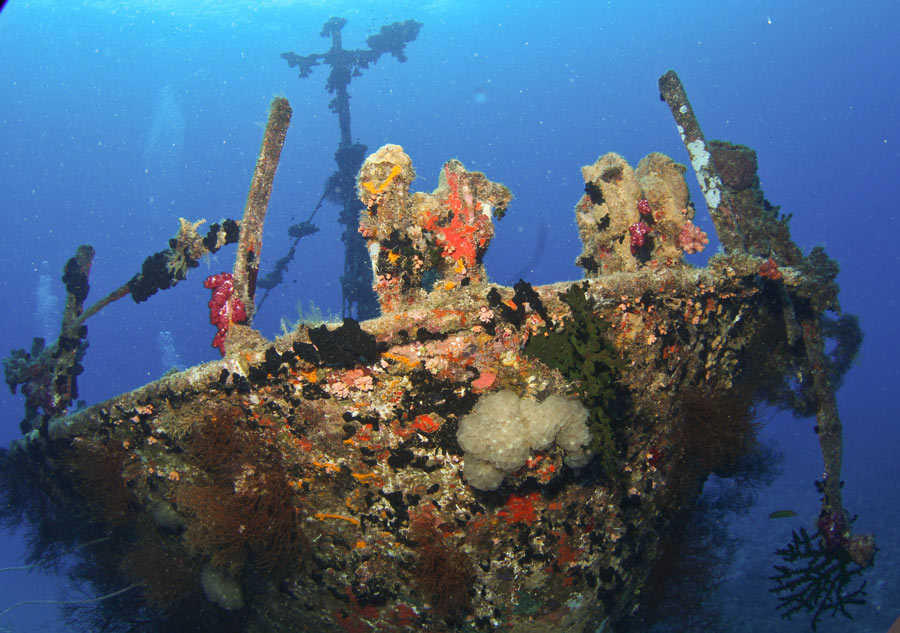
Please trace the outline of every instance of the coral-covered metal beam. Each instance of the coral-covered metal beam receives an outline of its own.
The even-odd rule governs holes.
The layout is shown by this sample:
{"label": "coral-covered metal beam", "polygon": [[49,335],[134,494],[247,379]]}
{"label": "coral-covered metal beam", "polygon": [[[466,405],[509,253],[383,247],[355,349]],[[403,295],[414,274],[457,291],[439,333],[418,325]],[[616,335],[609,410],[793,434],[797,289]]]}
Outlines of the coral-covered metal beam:
{"label": "coral-covered metal beam", "polygon": [[62,279],[66,286],[67,296],[61,328],[60,337],[50,355],[48,362],[52,372],[50,384],[53,385],[52,406],[47,408],[40,427],[41,434],[46,435],[50,415],[65,414],[69,406],[77,397],[77,376],[82,372],[79,362],[86,348],[86,328],[80,325],[79,318],[84,309],[84,303],[89,291],[89,278],[95,253],[94,247],[87,245],[80,245],[74,256],[67,261]]}
{"label": "coral-covered metal beam", "polygon": [[679,77],[672,69],[659,78],[658,83],[661,99],[667,103],[677,124],[679,133],[688,152],[720,241],[726,253],[745,252],[746,248],[738,221],[733,212],[729,194],[719,174],[711,153]]}
{"label": "coral-covered metal beam", "polygon": [[824,462],[823,489],[823,510],[844,513],[841,490],[842,444],[842,425],[838,412],[833,386],[827,374],[827,364],[824,348],[824,343],[818,324],[818,319],[809,319],[802,323],[803,340],[809,368],[812,376],[816,405],[817,433]]}
{"label": "coral-covered metal beam", "polygon": [[275,175],[279,163],[281,151],[290,122],[292,111],[286,98],[275,98],[271,105],[267,124],[245,207],[233,275],[235,292],[246,308],[248,325],[252,320],[255,310],[254,301],[256,282],[258,274],[264,221]]}

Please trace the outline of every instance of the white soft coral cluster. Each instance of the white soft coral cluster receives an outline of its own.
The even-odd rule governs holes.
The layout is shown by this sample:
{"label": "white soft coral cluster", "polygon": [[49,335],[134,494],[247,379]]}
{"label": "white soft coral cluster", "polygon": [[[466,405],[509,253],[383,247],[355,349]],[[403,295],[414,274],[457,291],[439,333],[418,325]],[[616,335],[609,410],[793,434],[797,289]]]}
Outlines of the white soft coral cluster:
{"label": "white soft coral cluster", "polygon": [[482,396],[471,413],[461,419],[457,433],[458,442],[465,452],[463,473],[470,485],[481,490],[497,489],[505,476],[524,465],[532,451],[546,450],[555,443],[566,452],[565,462],[570,466],[581,467],[589,461],[591,454],[587,447],[590,442],[590,433],[586,423],[588,411],[579,401],[552,395],[539,403],[532,399],[519,397],[511,391],[505,390]]}

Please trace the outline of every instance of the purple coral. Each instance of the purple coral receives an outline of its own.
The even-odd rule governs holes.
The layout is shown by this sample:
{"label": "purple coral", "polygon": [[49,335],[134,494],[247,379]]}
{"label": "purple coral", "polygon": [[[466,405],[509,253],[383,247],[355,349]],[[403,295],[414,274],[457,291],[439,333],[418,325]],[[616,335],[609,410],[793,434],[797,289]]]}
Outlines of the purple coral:
{"label": "purple coral", "polygon": [[652,217],[652,210],[649,201],[643,198],[637,202],[637,208],[639,212],[642,216]]}
{"label": "purple coral", "polygon": [[632,255],[636,255],[640,248],[644,247],[646,240],[646,236],[651,231],[651,227],[642,221],[630,225],[628,229],[630,234],[630,247]]}

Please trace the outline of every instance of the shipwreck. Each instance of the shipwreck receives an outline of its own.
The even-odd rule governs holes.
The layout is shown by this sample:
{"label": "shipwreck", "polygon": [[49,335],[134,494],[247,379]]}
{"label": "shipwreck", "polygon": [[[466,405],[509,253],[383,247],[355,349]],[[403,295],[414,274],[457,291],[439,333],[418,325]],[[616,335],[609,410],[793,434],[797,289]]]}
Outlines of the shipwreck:
{"label": "shipwreck", "polygon": [[[687,264],[684,255],[704,249],[709,237],[695,225],[684,165],[653,152],[634,166],[612,153],[583,168],[585,186],[573,209],[584,248],[578,259],[584,278],[537,287],[523,280],[511,288],[490,283],[481,261],[512,197],[508,189],[450,159],[433,193],[410,191],[415,166],[400,146],[388,145],[366,157],[358,174],[359,234],[365,239],[380,316],[306,327],[269,341],[252,328],[265,212],[291,112],[284,98],[274,101],[243,218],[202,226],[185,220],[167,248],[147,258],[140,273],[93,307],[86,308],[93,248],[83,247],[66,265],[67,308],[58,341],[13,352],[4,362],[7,383],[26,397],[23,437],[2,454],[0,476],[5,524],[28,526],[36,563],[76,559],[73,571],[97,590],[92,623],[114,630],[317,632],[489,631],[574,633],[643,630],[664,603],[679,556],[691,543],[690,519],[708,476],[732,477],[761,468],[753,408],[763,401],[815,419],[824,461],[820,515],[784,549],[776,580],[784,615],[831,616],[863,600],[865,590],[853,583],[874,555],[874,537],[855,534],[841,498],[841,428],[834,391],[860,345],[856,319],[839,313],[837,267],[819,247],[804,255],[790,238],[787,218],[763,197],[751,148],[704,139],[678,77],[671,71],[660,79],[660,95],[671,109],[723,249],[703,268]],[[186,278],[203,254],[237,243],[234,270],[205,280],[220,359],[163,377],[132,392],[73,412],[89,317],[118,298],[142,301]]]}

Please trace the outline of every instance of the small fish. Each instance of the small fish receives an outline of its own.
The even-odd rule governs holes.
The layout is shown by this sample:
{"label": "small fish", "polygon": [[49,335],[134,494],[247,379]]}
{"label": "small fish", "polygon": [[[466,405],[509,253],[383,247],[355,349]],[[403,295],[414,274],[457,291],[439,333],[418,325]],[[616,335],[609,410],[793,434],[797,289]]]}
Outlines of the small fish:
{"label": "small fish", "polygon": [[797,516],[797,512],[789,509],[781,509],[773,512],[769,514],[769,518],[776,519],[790,518],[796,516]]}

